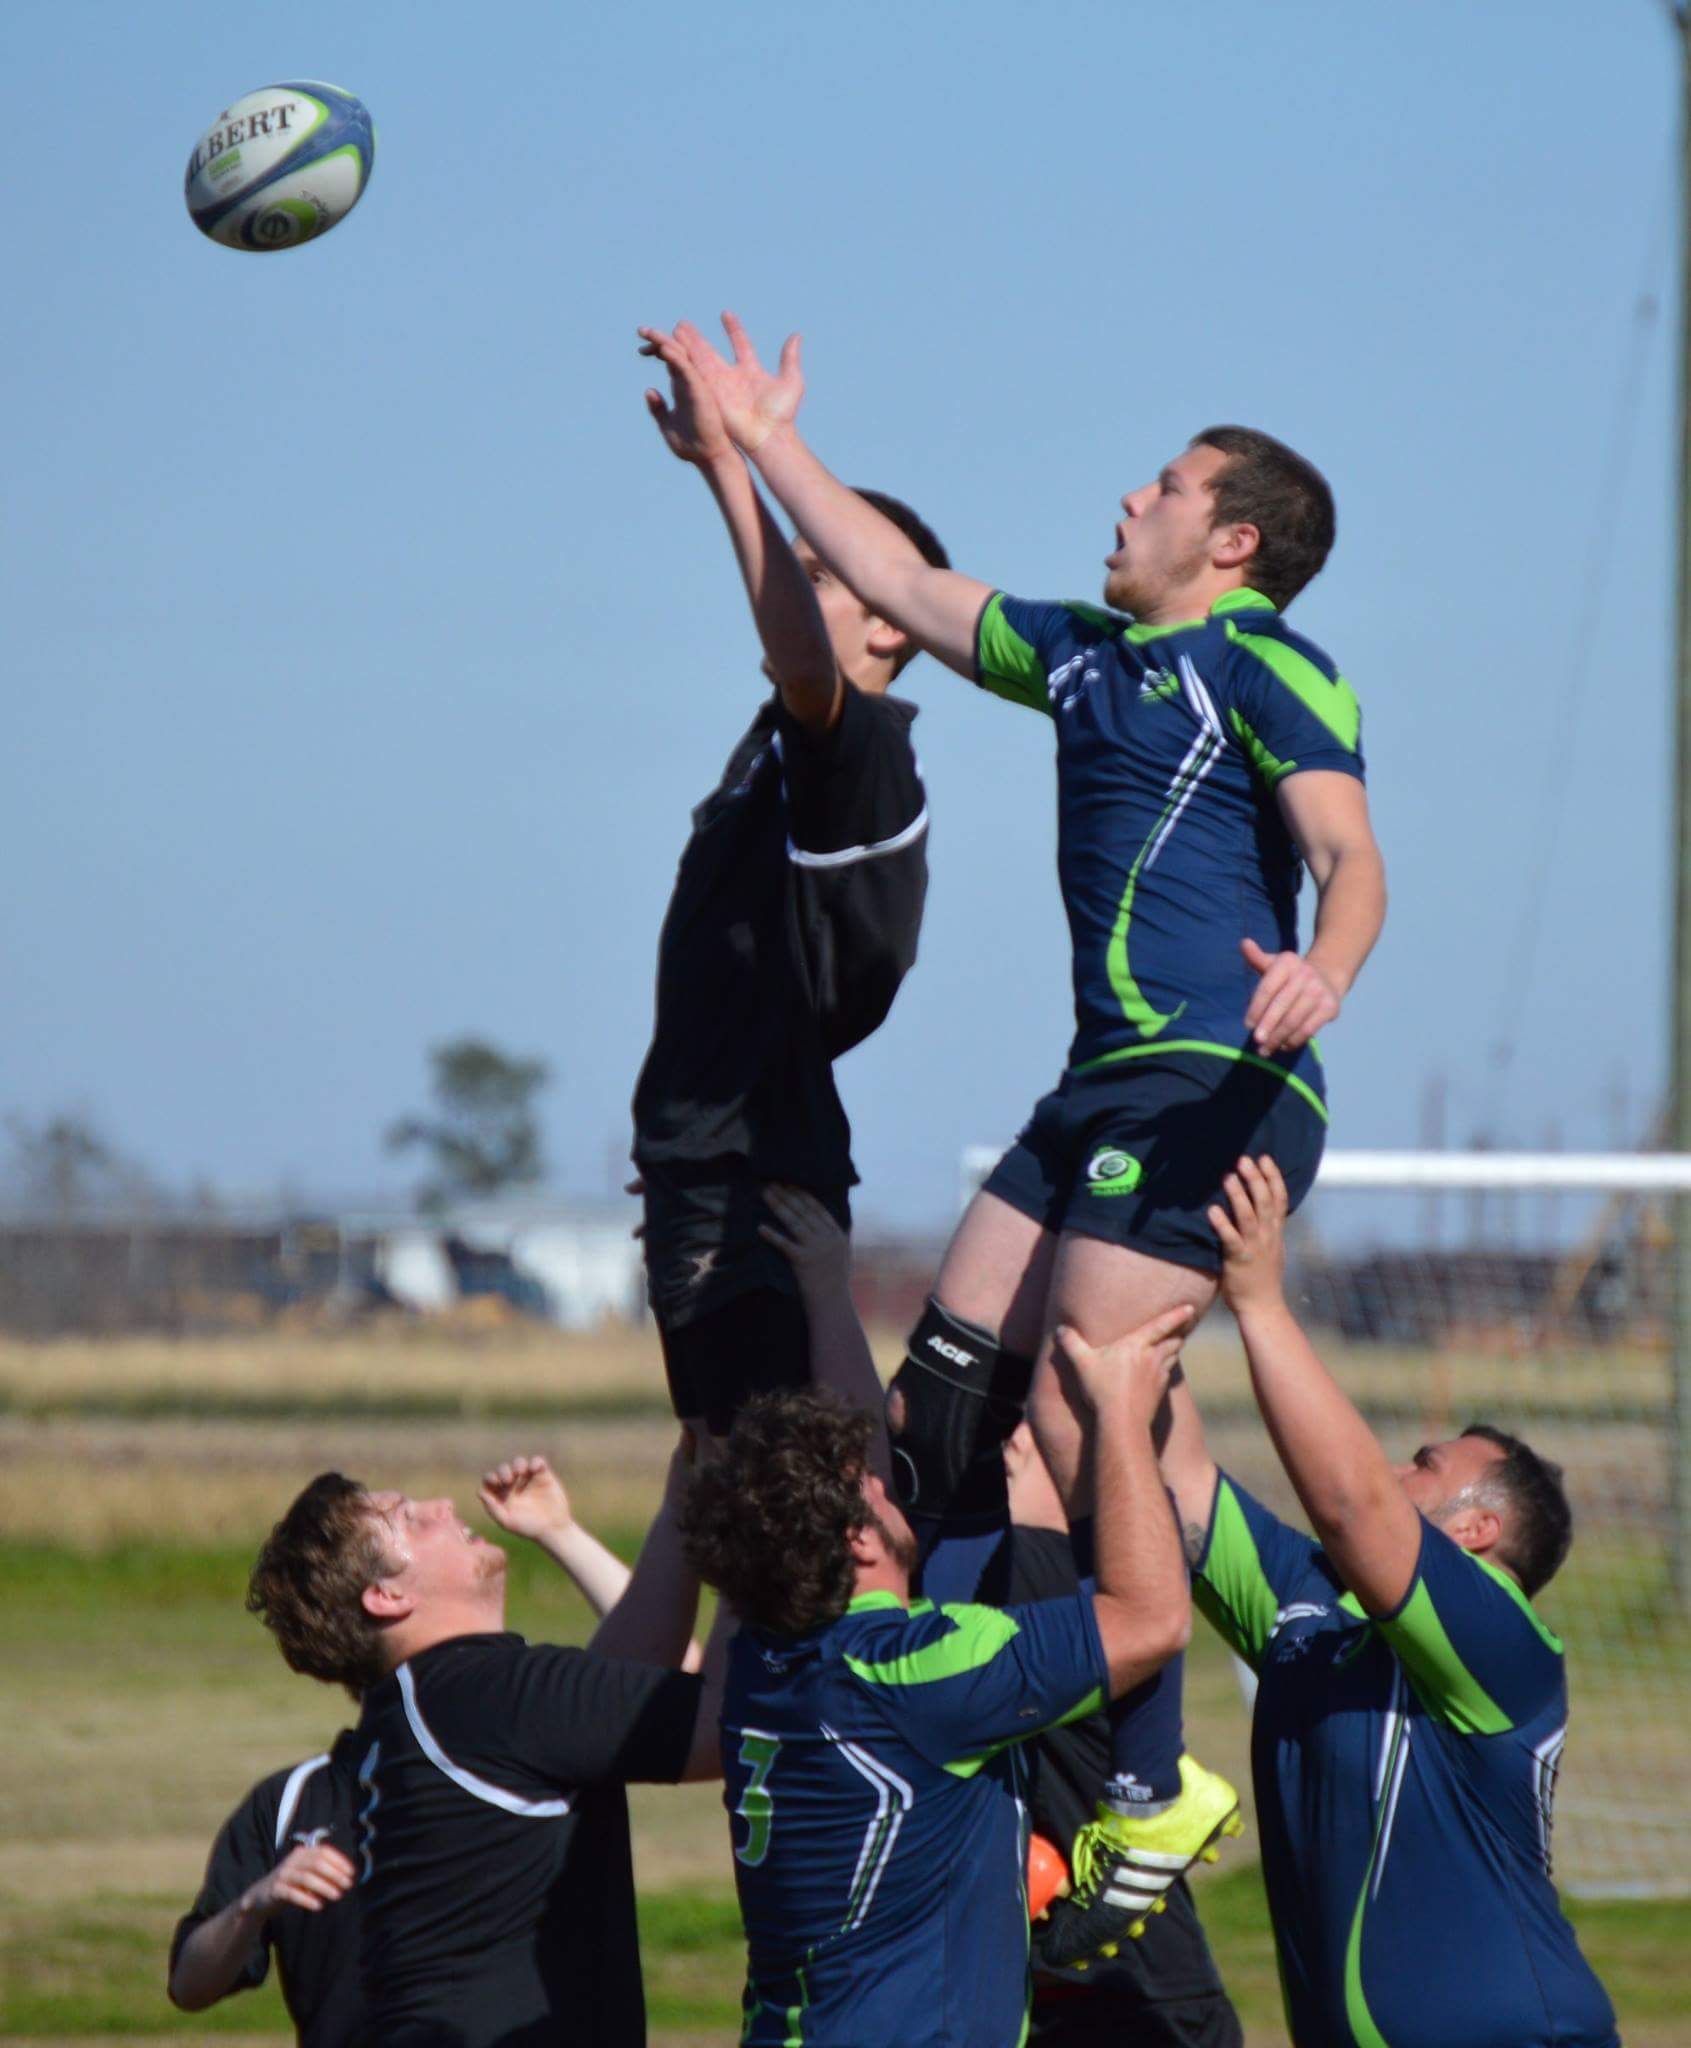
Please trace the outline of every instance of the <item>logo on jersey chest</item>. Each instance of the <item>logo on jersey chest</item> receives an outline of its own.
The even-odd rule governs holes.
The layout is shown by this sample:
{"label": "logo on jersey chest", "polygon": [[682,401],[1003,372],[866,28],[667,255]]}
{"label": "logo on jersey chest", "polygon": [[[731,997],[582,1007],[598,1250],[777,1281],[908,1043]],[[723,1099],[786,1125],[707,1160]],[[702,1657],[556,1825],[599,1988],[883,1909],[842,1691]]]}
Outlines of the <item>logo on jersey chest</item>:
{"label": "logo on jersey chest", "polygon": [[1373,1633],[1368,1623],[1352,1627],[1350,1613],[1342,1611],[1335,1626],[1321,1627],[1335,1612],[1331,1606],[1318,1602],[1299,1601],[1279,1607],[1265,1643],[1274,1645],[1274,1656],[1280,1664],[1305,1661],[1320,1644],[1325,1663],[1335,1670],[1345,1667],[1366,1647]]}
{"label": "logo on jersey chest", "polygon": [[1139,684],[1138,696],[1141,701],[1167,701],[1179,695],[1181,687],[1179,680],[1171,671],[1147,668]]}
{"label": "logo on jersey chest", "polygon": [[1143,1168],[1140,1162],[1119,1148],[1104,1146],[1095,1151],[1088,1163],[1086,1173],[1089,1193],[1096,1196],[1112,1196],[1132,1193],[1140,1186],[1143,1176]]}
{"label": "logo on jersey chest", "polygon": [[1091,656],[1081,653],[1050,672],[1047,684],[1048,694],[1054,714],[1072,709],[1087,687],[1100,680],[1101,670],[1089,665]]}

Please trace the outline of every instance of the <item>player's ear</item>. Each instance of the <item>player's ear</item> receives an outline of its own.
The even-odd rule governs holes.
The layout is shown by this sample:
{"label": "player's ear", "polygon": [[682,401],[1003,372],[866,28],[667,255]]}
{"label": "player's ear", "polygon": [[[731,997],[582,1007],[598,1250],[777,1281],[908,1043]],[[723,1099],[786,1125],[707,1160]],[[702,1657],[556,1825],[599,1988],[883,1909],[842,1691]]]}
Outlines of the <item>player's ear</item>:
{"label": "player's ear", "polygon": [[1215,567],[1225,569],[1241,569],[1255,557],[1260,547],[1260,529],[1252,522],[1239,521],[1217,524],[1211,532],[1211,559]]}
{"label": "player's ear", "polygon": [[1476,1503],[1466,1506],[1441,1525],[1446,1535],[1470,1552],[1485,1555],[1494,1550],[1503,1533],[1501,1517],[1496,1509]]}
{"label": "player's ear", "polygon": [[364,1586],[361,1595],[361,1603],[365,1612],[377,1621],[390,1622],[405,1619],[413,1610],[415,1600],[392,1580],[379,1580]]}
{"label": "player's ear", "polygon": [[871,615],[867,622],[866,641],[867,650],[875,657],[895,662],[905,654],[909,647],[909,636],[903,631],[880,617]]}

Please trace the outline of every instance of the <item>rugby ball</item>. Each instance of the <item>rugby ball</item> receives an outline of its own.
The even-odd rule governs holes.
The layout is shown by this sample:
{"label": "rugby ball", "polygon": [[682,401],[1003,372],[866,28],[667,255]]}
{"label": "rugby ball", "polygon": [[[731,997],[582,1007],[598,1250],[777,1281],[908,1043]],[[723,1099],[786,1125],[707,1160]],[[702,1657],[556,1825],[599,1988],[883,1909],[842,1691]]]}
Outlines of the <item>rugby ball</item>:
{"label": "rugby ball", "polygon": [[367,184],[374,157],[374,127],[366,108],[354,95],[325,83],[305,82],[273,85],[249,93],[233,102],[202,135],[189,159],[184,198],[195,225],[212,240],[231,248],[261,252],[292,248],[322,236],[350,212]]}
{"label": "rugby ball", "polygon": [[1057,1897],[1067,1895],[1069,1888],[1069,1872],[1060,1851],[1046,1837],[1030,1833],[1028,1848],[1027,1893],[1030,1921],[1043,1919]]}

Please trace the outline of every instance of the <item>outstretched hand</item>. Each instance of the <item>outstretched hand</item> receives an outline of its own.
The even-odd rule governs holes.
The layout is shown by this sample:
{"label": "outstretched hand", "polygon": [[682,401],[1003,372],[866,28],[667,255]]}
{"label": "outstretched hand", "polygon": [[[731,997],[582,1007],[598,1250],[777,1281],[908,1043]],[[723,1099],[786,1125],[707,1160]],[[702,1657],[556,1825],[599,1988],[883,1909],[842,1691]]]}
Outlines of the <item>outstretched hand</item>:
{"label": "outstretched hand", "polygon": [[1059,1366],[1066,1368],[1088,1406],[1095,1412],[1111,1397],[1121,1394],[1129,1399],[1136,1418],[1149,1428],[1160,1407],[1183,1344],[1197,1316],[1190,1303],[1167,1309],[1117,1340],[1094,1347],[1069,1325],[1059,1325],[1052,1335]]}
{"label": "outstretched hand", "polygon": [[795,419],[804,391],[798,334],[790,335],[783,345],[777,371],[772,374],[762,364],[737,315],[726,311],[721,318],[733,356],[726,359],[691,322],[678,322],[673,337],[685,353],[693,372],[709,391],[731,440],[747,455],[753,455],[777,429]]}
{"label": "outstretched hand", "polygon": [[1257,1161],[1243,1156],[1222,1183],[1227,1205],[1211,1205],[1206,1214],[1222,1246],[1221,1293],[1229,1308],[1236,1314],[1282,1301],[1285,1263],[1284,1227],[1290,1203],[1284,1181],[1274,1160],[1266,1155]]}
{"label": "outstretched hand", "polygon": [[573,1516],[563,1483],[543,1456],[525,1456],[507,1461],[485,1474],[478,1495],[491,1519],[504,1531],[534,1540],[560,1533],[571,1525]]}
{"label": "outstretched hand", "polygon": [[648,388],[643,397],[668,448],[679,459],[702,467],[730,455],[734,449],[715,398],[677,336],[658,328],[639,327],[640,354],[661,361],[670,375],[671,399],[667,402],[656,388]]}
{"label": "outstretched hand", "polygon": [[1271,954],[1248,936],[1240,941],[1246,963],[1262,977],[1246,1011],[1245,1022],[1259,1053],[1298,1051],[1341,1011],[1340,993],[1322,970],[1293,950]]}

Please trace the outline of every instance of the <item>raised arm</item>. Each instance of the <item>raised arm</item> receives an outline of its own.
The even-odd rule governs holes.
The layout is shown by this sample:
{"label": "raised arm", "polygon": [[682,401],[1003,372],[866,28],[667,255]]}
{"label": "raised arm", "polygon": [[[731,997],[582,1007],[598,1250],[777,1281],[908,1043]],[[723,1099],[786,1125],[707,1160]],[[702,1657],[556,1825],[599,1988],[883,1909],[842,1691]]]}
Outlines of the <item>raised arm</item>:
{"label": "raised arm", "polygon": [[696,1782],[720,1778],[723,1774],[721,1744],[721,1716],[727,1677],[728,1647],[740,1624],[728,1603],[719,1600],[700,1671],[703,1684],[688,1757],[680,1782]]}
{"label": "raised arm", "polygon": [[670,375],[670,401],[654,388],[645,392],[646,403],[670,452],[698,469],[723,517],[745,585],[769,674],[793,719],[817,732],[827,730],[838,718],[843,685],[811,581],[760,497],[746,462],[730,440],[711,392],[674,336],[654,328],[640,328],[641,353],[662,362]]}
{"label": "raised arm", "polygon": [[1090,1439],[1096,1497],[1094,1536],[1096,1587],[1094,1608],[1115,1697],[1151,1676],[1184,1647],[1190,1635],[1190,1605],[1186,1565],[1157,1464],[1151,1431],[1193,1313],[1188,1305],[1166,1311],[1110,1345],[1094,1348],[1071,1329],[1059,1328],[1055,1338],[1059,1370],[1072,1381],[1091,1417]]}
{"label": "raised arm", "polygon": [[697,1655],[692,1640],[700,1589],[698,1579],[685,1559],[677,1523],[680,1494],[692,1467],[693,1444],[685,1431],[670,1463],[662,1503],[646,1537],[626,1589],[601,1622],[589,1645],[593,1650],[638,1661],[681,1666]]}
{"label": "raised arm", "polygon": [[1421,1549],[1421,1522],[1377,1438],[1318,1357],[1285,1300],[1283,1229],[1288,1206],[1285,1185],[1273,1160],[1244,1158],[1223,1183],[1227,1202],[1207,1211],[1224,1250],[1221,1290],[1240,1328],[1259,1407],[1282,1464],[1334,1569],[1371,1615],[1390,1614],[1402,1602],[1412,1583]]}
{"label": "raised arm", "polygon": [[1296,1051],[1335,1018],[1382,929],[1386,907],[1385,866],[1372,830],[1364,784],[1351,775],[1327,769],[1287,775],[1275,789],[1281,813],[1317,887],[1317,905],[1313,937],[1308,952],[1271,955],[1249,938],[1242,943],[1247,960],[1261,977],[1245,1015],[1260,1052]]}
{"label": "raised arm", "polygon": [[500,1529],[530,1539],[569,1575],[598,1617],[602,1618],[621,1597],[632,1575],[629,1567],[575,1519],[564,1483],[543,1456],[521,1456],[502,1463],[484,1475],[478,1498]]}
{"label": "raised arm", "polygon": [[1167,1403],[1158,1420],[1159,1464],[1165,1486],[1174,1499],[1188,1563],[1195,1566],[1203,1554],[1214,1506],[1219,1469],[1210,1453],[1193,1391],[1181,1365],[1176,1365],[1171,1376]]}
{"label": "raised arm", "polygon": [[795,421],[803,391],[799,337],[791,336],[783,347],[778,372],[772,376],[761,364],[736,315],[723,315],[733,359],[724,358],[691,323],[679,323],[674,336],[714,397],[729,436],[758,469],[769,488],[824,563],[874,612],[908,634],[918,645],[972,681],[976,675],[976,629],[993,587],[912,557],[896,527],[828,471],[800,438]]}
{"label": "raised arm", "polygon": [[893,1482],[880,1379],[850,1291],[851,1250],[849,1237],[817,1197],[798,1187],[774,1185],[764,1191],[774,1221],[759,1226],[760,1234],[786,1257],[792,1266],[808,1321],[811,1379],[876,1417],[877,1428],[869,1449],[869,1467],[888,1487]]}
{"label": "raised arm", "polygon": [[479,1498],[490,1516],[504,1531],[530,1539],[568,1573],[601,1620],[591,1647],[636,1661],[698,1669],[701,1653],[691,1636],[698,1595],[698,1584],[681,1558],[672,1512],[676,1491],[691,1463],[690,1443],[685,1439],[672,1458],[662,1505],[644,1543],[634,1572],[574,1518],[564,1486],[546,1459],[534,1455],[510,1460],[484,1475]]}

